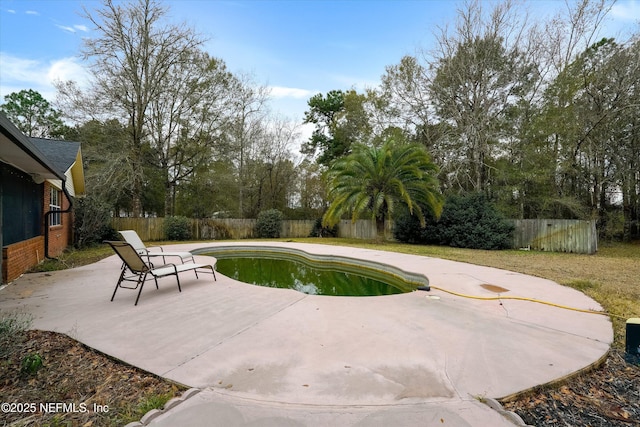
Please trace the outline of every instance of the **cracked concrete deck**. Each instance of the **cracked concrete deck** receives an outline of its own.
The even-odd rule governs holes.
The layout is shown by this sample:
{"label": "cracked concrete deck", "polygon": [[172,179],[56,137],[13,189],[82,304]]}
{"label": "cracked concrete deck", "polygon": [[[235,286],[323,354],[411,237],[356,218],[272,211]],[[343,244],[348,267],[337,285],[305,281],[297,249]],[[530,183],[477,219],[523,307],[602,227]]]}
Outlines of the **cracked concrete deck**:
{"label": "cracked concrete deck", "polygon": [[[153,426],[272,425],[340,426],[415,425],[494,426],[514,425],[507,419],[478,400],[483,397],[500,398],[568,375],[599,361],[607,352],[614,336],[608,317],[516,300],[486,301],[458,297],[438,290],[374,297],[334,297],[303,294],[293,290],[266,288],[238,282],[218,273],[217,283],[208,275],[181,274],[182,294],[172,278],[161,279],[159,291],[149,282],[144,289],[138,306],[134,307],[135,292],[120,289],[113,302],[108,302],[119,273],[120,261],[113,256],[92,265],[65,271],[24,275],[0,292],[0,310],[17,309],[34,314],[33,328],[63,332],[96,349],[151,372],[203,391],[151,421]],[[283,246],[316,253],[372,260],[428,276],[432,285],[459,293],[481,296],[497,295],[481,285],[495,285],[509,290],[501,295],[524,296],[582,309],[601,310],[599,304],[581,293],[548,280],[502,270],[434,258],[355,248],[281,242],[250,242],[256,245]],[[170,246],[172,250],[192,250],[231,243],[202,243]],[[208,257],[198,254],[195,262],[206,262]]]}

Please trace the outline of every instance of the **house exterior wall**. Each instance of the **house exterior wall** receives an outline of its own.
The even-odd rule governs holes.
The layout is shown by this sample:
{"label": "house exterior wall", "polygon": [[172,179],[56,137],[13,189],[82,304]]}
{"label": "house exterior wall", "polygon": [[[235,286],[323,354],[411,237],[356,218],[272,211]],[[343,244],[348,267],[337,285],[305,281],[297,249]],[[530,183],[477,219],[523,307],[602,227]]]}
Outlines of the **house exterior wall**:
{"label": "house exterior wall", "polygon": [[2,268],[2,282],[6,283],[14,280],[30,268],[36,265],[44,259],[44,236],[38,236],[33,238],[6,246],[2,248],[2,255],[3,259]]}
{"label": "house exterior wall", "polygon": [[33,238],[42,234],[42,219],[43,211],[42,201],[44,185],[35,183],[31,176],[4,163],[0,163],[0,197],[2,197],[2,246],[16,243]]}
{"label": "house exterior wall", "polygon": [[[65,187],[67,191],[71,197],[76,197],[72,173],[70,168],[65,174],[66,179],[65,183]],[[63,188],[62,187],[62,180],[55,180],[51,179],[46,181],[50,183],[50,184],[59,189]]]}
{"label": "house exterior wall", "polygon": [[[61,224],[49,228],[48,218],[42,217],[42,230],[41,235],[25,240],[4,246],[2,250],[2,282],[7,283],[13,281],[30,268],[38,264],[45,259],[45,227],[48,227],[48,257],[58,257],[67,247],[73,243],[73,213],[62,213],[61,218]],[[42,201],[42,212],[49,212],[51,182],[45,180]],[[61,198],[61,210],[69,209],[70,203],[62,191]],[[54,186],[57,190],[61,189]]]}
{"label": "house exterior wall", "polygon": [[[48,242],[48,257],[58,257],[67,247],[73,243],[73,222],[72,213],[63,213],[61,216],[61,224],[50,227],[48,223],[48,219],[43,214],[43,228],[49,227]],[[59,191],[62,190],[56,186],[52,185],[49,181],[45,181],[44,185],[43,212],[47,212],[51,209],[49,208],[50,200],[50,188],[52,187]],[[65,194],[61,192],[61,211],[69,209],[70,203]]]}

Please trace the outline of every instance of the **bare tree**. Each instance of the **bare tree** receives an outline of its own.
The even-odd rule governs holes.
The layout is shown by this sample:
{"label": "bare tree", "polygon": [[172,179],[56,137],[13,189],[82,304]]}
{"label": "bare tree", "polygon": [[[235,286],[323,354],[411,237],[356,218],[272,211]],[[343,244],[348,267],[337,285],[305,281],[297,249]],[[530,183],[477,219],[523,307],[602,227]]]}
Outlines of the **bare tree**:
{"label": "bare tree", "polygon": [[548,40],[540,45],[545,47],[545,56],[540,58],[542,65],[550,68],[554,77],[573,61],[576,57],[594,43],[602,29],[603,22],[616,0],[578,0],[573,2],[565,0],[565,8],[559,11],[544,27],[544,37]]}
{"label": "bare tree", "polygon": [[95,27],[99,37],[86,39],[83,51],[84,58],[91,61],[90,68],[93,74],[91,94],[108,111],[115,113],[126,121],[129,138],[127,150],[131,173],[133,216],[142,215],[142,199],[144,179],[143,166],[143,146],[148,141],[149,133],[150,108],[154,100],[161,98],[172,89],[170,77],[177,66],[181,67],[186,59],[184,53],[194,51],[204,40],[186,25],[171,25],[164,22],[168,10],[155,0],[137,0],[131,3],[117,4],[112,0],[104,0],[102,8],[92,12],[85,9],[85,16]]}
{"label": "bare tree", "polygon": [[233,75],[227,71],[224,62],[199,51],[185,51],[183,60],[167,73],[167,88],[149,103],[148,138],[151,146],[152,154],[149,160],[161,173],[165,192],[165,215],[173,215],[175,206],[175,186],[182,180],[188,178],[197,167],[210,159],[212,146],[219,141],[221,129],[228,123],[231,100],[229,87],[235,82]]}
{"label": "bare tree", "polygon": [[411,133],[417,133],[421,129],[426,129],[425,125],[433,122],[434,114],[428,88],[431,84],[432,75],[427,64],[422,64],[416,56],[406,56],[401,59],[400,63],[386,67],[385,73],[382,77],[381,88],[377,95],[379,99],[378,106],[387,113],[384,115],[387,126],[392,125]]}
{"label": "bare tree", "polygon": [[508,117],[519,100],[528,93],[534,68],[521,52],[521,41],[526,33],[527,24],[526,19],[521,18],[511,1],[500,2],[487,14],[483,11],[481,2],[477,0],[465,3],[465,8],[459,10],[455,28],[451,32],[447,27],[441,30],[432,64],[435,73],[429,92],[434,103],[438,120],[448,126],[451,134],[443,139],[446,151],[454,155],[449,164],[457,168],[454,174],[456,184],[466,190],[487,191],[494,159],[503,149],[501,145],[510,129]]}
{"label": "bare tree", "polygon": [[264,135],[258,142],[255,163],[261,166],[254,171],[259,183],[258,193],[259,199],[258,210],[275,209],[283,210],[288,205],[295,186],[294,164],[292,160],[292,148],[300,139],[299,125],[282,117],[274,116],[267,120]]}
{"label": "bare tree", "polygon": [[225,137],[235,155],[234,161],[238,172],[238,214],[242,219],[245,215],[244,199],[247,180],[247,163],[253,156],[257,141],[262,138],[265,130],[264,121],[268,111],[266,103],[269,95],[268,87],[256,85],[248,74],[238,78],[232,90],[231,119],[225,131]]}

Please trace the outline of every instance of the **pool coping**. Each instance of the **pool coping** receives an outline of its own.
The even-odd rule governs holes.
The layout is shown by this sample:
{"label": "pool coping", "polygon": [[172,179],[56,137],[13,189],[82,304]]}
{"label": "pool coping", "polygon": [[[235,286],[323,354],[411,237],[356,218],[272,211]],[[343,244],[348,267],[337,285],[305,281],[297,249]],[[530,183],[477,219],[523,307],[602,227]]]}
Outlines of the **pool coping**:
{"label": "pool coping", "polygon": [[425,274],[406,271],[390,264],[377,261],[373,261],[341,255],[329,254],[315,254],[302,249],[276,246],[234,245],[211,247],[198,249],[191,251],[194,255],[203,255],[210,254],[217,257],[221,253],[240,254],[245,257],[255,253],[263,255],[267,254],[287,255],[297,259],[302,258],[308,262],[312,263],[325,264],[327,268],[337,267],[339,271],[361,274],[358,270],[365,269],[371,276],[365,273],[361,275],[374,278],[390,276],[397,280],[406,282],[409,286],[407,291],[412,291],[422,287],[426,291],[430,291],[429,279]]}

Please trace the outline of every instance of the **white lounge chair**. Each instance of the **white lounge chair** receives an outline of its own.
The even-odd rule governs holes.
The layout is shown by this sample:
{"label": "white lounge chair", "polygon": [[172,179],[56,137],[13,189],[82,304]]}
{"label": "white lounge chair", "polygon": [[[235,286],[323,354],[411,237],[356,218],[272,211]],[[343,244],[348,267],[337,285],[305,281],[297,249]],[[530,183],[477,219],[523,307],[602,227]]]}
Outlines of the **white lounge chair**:
{"label": "white lounge chair", "polygon": [[[134,305],[137,305],[145,282],[150,274],[154,279],[157,290],[158,288],[158,278],[172,275],[176,276],[179,292],[181,292],[181,287],[178,273],[186,271],[193,270],[198,279],[198,269],[202,272],[209,270],[216,281],[217,279],[215,273],[215,257],[213,264],[198,264],[194,263],[178,264],[168,264],[156,267],[151,264],[146,263],[142,258],[140,253],[127,242],[117,241],[106,241],[114,250],[123,262],[123,267],[119,278],[111,298],[112,302],[119,287],[136,290],[139,286],[138,294]],[[124,281],[135,282],[135,287],[122,285]]]}
{"label": "white lounge chair", "polygon": [[[192,253],[188,252],[166,252],[159,246],[153,246],[147,247],[142,241],[135,230],[121,230],[119,232],[127,243],[128,243],[141,255],[146,256],[148,261],[150,261],[150,257],[162,257],[164,263],[166,263],[166,257],[180,257],[183,264],[185,263],[185,260],[190,260],[191,262],[195,262]],[[149,248],[159,248],[159,252],[150,251]]]}

